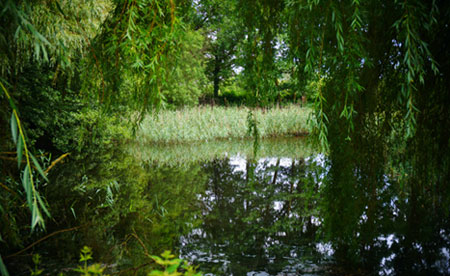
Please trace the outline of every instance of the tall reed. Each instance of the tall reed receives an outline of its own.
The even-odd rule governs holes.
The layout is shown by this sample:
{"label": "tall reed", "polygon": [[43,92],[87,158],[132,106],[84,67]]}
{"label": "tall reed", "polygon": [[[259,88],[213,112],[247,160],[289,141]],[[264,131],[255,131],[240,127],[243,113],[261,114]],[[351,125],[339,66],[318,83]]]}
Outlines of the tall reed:
{"label": "tall reed", "polygon": [[[247,120],[248,108],[244,107],[222,107],[201,106],[179,110],[165,110],[148,115],[144,120],[138,133],[138,141],[144,143],[186,143],[226,139],[241,139],[248,138],[247,129]],[[261,109],[254,110],[253,113],[257,121],[258,130],[260,134],[260,138],[302,135],[309,132],[309,127],[307,121],[310,113],[310,109],[293,105],[281,108]]]}

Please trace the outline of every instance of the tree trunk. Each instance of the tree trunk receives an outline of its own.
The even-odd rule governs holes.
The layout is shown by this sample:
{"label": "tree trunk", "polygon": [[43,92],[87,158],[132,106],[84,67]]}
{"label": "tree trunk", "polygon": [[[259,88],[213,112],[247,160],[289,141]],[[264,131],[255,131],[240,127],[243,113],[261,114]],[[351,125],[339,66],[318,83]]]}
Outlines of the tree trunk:
{"label": "tree trunk", "polygon": [[214,99],[218,98],[218,94],[220,82],[219,74],[220,72],[220,60],[218,55],[215,55],[215,59],[214,72],[213,82],[214,92],[213,97],[214,95]]}

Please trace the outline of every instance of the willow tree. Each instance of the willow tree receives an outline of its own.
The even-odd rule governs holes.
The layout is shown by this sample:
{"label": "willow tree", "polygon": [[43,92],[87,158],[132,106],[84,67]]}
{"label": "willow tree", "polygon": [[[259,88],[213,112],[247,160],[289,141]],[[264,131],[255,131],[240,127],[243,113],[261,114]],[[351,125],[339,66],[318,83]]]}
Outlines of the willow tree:
{"label": "willow tree", "polygon": [[[397,225],[395,229],[417,229],[401,235],[406,247],[412,248],[415,243],[430,248],[435,241],[421,239],[427,234],[439,237],[441,230],[448,228],[449,220],[450,138],[449,89],[445,82],[449,76],[449,55],[448,44],[450,7],[446,1],[347,1],[315,0],[306,1],[290,0],[282,1],[260,0],[256,1],[239,1],[239,11],[244,21],[246,36],[243,49],[247,84],[257,98],[264,94],[269,95],[276,85],[276,73],[274,62],[277,35],[287,29],[290,58],[297,67],[293,71],[299,80],[314,80],[318,84],[314,104],[314,133],[327,153],[330,167],[328,180],[323,187],[324,224],[327,235],[337,248],[336,258],[353,265],[362,263],[373,269],[377,265],[371,255],[378,245],[376,236],[385,231],[377,221],[389,219],[384,216],[392,206],[383,206],[380,200],[388,186],[391,193],[400,194],[397,204],[407,206],[400,217],[389,218]],[[433,257],[424,265],[425,269],[433,269]]]}
{"label": "willow tree", "polygon": [[[74,124],[72,116],[60,121],[67,113],[77,114],[83,106],[94,106],[100,103],[108,110],[125,105],[141,114],[150,107],[161,102],[160,87],[165,83],[167,55],[176,55],[175,47],[179,42],[178,35],[182,30],[179,16],[191,7],[189,2],[171,0],[103,1],[80,0],[76,1],[15,1],[9,0],[0,2],[0,126],[0,135],[2,142],[0,146],[0,195],[2,199],[0,206],[0,241],[7,241],[6,246],[2,246],[1,254],[9,249],[23,246],[25,229],[41,233],[45,227],[45,216],[51,215],[42,192],[47,183],[48,168],[43,167],[40,159],[35,153],[35,138],[48,136],[57,140],[59,135],[67,136],[65,122]],[[7,274],[0,254],[0,273]],[[24,217],[31,217],[31,223],[27,226],[21,223]],[[74,141],[78,137],[66,137]],[[81,99],[89,100],[81,104]],[[27,216],[27,209],[32,214]],[[26,207],[22,204],[26,199]],[[46,133],[50,130],[56,133]]]}
{"label": "willow tree", "polygon": [[[2,126],[2,142],[0,146],[2,153],[2,174],[0,179],[3,189],[7,191],[8,198],[4,206],[9,206],[4,212],[14,214],[10,208],[15,199],[16,181],[21,182],[26,194],[27,204],[32,214],[31,225],[32,229],[39,225],[44,226],[43,211],[49,215],[43,199],[39,193],[39,182],[41,186],[47,181],[46,174],[41,167],[40,163],[32,153],[30,138],[30,132],[26,131],[28,126],[33,125],[38,126],[45,116],[50,116],[43,107],[48,106],[50,102],[40,102],[44,99],[40,95],[57,98],[59,94],[52,95],[58,88],[58,83],[64,82],[65,86],[69,86],[76,71],[76,64],[84,53],[87,46],[86,42],[95,37],[97,29],[108,13],[111,3],[104,1],[93,2],[87,1],[71,2],[64,6],[60,6],[58,2],[48,3],[33,3],[26,1],[3,1],[0,5],[1,12],[0,17],[1,24],[0,45],[1,50],[0,79],[1,90],[0,97],[1,112],[0,117],[0,122]],[[15,147],[16,151],[17,167],[22,173],[20,180],[16,177],[19,173],[10,166],[11,162],[5,161],[13,158],[9,152]],[[38,116],[28,114],[19,110],[42,110]],[[33,91],[46,91],[38,95],[32,93]],[[32,120],[29,116],[35,116]]]}
{"label": "willow tree", "polygon": [[[378,263],[371,263],[370,251],[376,246],[376,233],[384,233],[376,222],[383,219],[379,199],[386,184],[386,176],[393,182],[394,189],[402,195],[398,204],[408,202],[410,206],[404,215],[404,219],[394,219],[398,224],[418,229],[432,228],[432,232],[438,233],[448,221],[449,186],[450,120],[448,105],[450,100],[449,88],[445,83],[449,76],[449,52],[447,43],[449,31],[449,4],[445,1],[387,1],[292,1],[286,3],[288,8],[291,49],[299,61],[299,72],[320,80],[315,105],[316,133],[324,148],[329,149],[330,179],[324,187],[325,226],[337,249],[336,257],[354,264],[362,262],[373,268]],[[411,247],[414,242],[420,243],[421,229],[405,237]],[[425,212],[429,217],[440,218],[436,226],[424,219]]]}
{"label": "willow tree", "polygon": [[[288,29],[289,57],[298,67],[294,70],[300,79],[315,79],[319,83],[314,106],[317,138],[328,152],[330,165],[329,179],[323,187],[324,225],[337,250],[336,257],[373,266],[370,249],[376,247],[376,233],[384,231],[376,221],[382,218],[383,207],[378,200],[385,187],[387,176],[392,184],[388,187],[400,193],[399,204],[408,205],[407,211],[394,219],[396,223],[416,230],[403,237],[403,241],[411,246],[421,239],[424,229],[438,236],[440,229],[449,229],[450,130],[449,89],[446,81],[449,77],[449,29],[450,11],[449,2],[442,0],[431,1],[411,0],[402,1],[316,0],[259,0],[255,1],[239,0],[236,8],[247,36],[242,47],[247,85],[254,93],[254,97],[263,99],[275,90],[278,72],[275,67],[277,35]],[[18,102],[21,97],[20,85],[25,65],[32,64],[37,71],[46,70],[53,90],[75,83],[81,87],[76,92],[110,107],[127,104],[142,112],[161,102],[161,88],[165,81],[168,57],[175,54],[182,28],[182,17],[191,6],[189,1],[153,0],[72,1],[62,5],[57,2],[11,1],[0,2],[1,85],[1,125],[11,125],[12,129],[0,128],[1,137],[13,136],[13,141],[2,144],[2,152],[16,147],[18,163],[32,216],[32,227],[44,222],[41,213],[45,208],[32,172],[41,172],[40,181],[46,176],[28,152],[26,135],[21,124]],[[1,190],[10,195],[11,188],[2,183]],[[423,241],[424,246],[432,247],[431,241]],[[430,224],[430,218],[437,218],[438,223]]]}
{"label": "willow tree", "polygon": [[[67,128],[74,124],[74,119],[82,107],[97,106],[100,102],[106,111],[116,110],[118,106],[127,106],[141,114],[150,107],[159,104],[162,98],[160,89],[166,78],[167,56],[176,56],[175,48],[180,42],[178,35],[182,30],[179,15],[185,13],[190,6],[189,2],[167,0],[115,1],[15,1],[0,2],[0,126],[0,135],[2,142],[0,146],[0,198],[0,242],[7,241],[0,249],[0,274],[8,275],[1,255],[23,247],[28,237],[44,232],[46,215],[50,217],[44,191],[48,186],[47,173],[52,166],[45,168],[36,154],[32,154],[38,147],[35,138],[48,136],[52,141],[64,139],[77,140],[83,137],[68,137]],[[27,225],[22,221],[31,216],[31,223]],[[81,99],[88,99],[83,104]]]}

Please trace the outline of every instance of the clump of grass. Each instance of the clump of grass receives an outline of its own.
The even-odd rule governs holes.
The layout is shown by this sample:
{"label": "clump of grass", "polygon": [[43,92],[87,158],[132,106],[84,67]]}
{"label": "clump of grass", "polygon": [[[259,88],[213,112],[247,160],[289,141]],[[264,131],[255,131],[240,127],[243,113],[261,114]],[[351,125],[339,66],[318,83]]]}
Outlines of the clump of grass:
{"label": "clump of grass", "polygon": [[[248,138],[247,129],[247,120],[248,108],[244,107],[222,107],[200,106],[175,111],[171,110],[165,110],[148,115],[144,120],[138,135],[138,141],[144,143],[189,143],[203,141],[208,141],[226,139],[241,139]],[[288,136],[301,135],[309,132],[309,127],[307,121],[311,109],[301,107],[294,105],[281,108],[263,109],[257,109],[252,112],[257,120],[258,130],[261,138],[274,137],[284,137]]]}

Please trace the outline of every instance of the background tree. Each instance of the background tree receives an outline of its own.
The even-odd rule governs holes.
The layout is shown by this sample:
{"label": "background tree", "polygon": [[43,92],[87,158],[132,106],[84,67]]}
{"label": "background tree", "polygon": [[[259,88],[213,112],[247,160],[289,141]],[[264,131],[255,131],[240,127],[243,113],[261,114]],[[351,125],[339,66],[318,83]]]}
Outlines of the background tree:
{"label": "background tree", "polygon": [[195,24],[195,28],[202,28],[205,34],[207,45],[207,49],[206,56],[207,60],[206,65],[206,74],[208,78],[213,84],[213,97],[218,98],[221,85],[229,79],[234,73],[234,69],[236,66],[236,59],[238,43],[242,40],[243,33],[240,20],[237,15],[236,1],[223,1],[207,0],[205,1],[199,1],[196,7],[197,13],[199,18]]}
{"label": "background tree", "polygon": [[276,47],[281,43],[277,39],[277,35],[281,29],[282,22],[283,18],[282,13],[285,5],[283,1],[251,1],[241,0],[238,5],[239,15],[243,18],[245,29],[245,40],[242,47],[244,65],[244,69],[243,73],[246,80],[246,90],[253,92],[253,98],[261,104],[267,104],[277,93],[277,85],[280,72],[276,66]]}
{"label": "background tree", "polygon": [[199,98],[206,93],[207,87],[207,79],[205,73],[205,47],[204,38],[201,31],[197,31],[186,29],[185,33],[181,37],[179,52],[179,55],[169,57],[169,70],[167,70],[167,81],[161,88],[165,103],[172,106],[193,106],[199,104]]}

